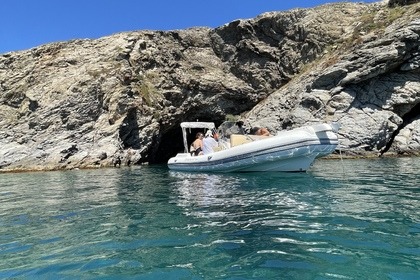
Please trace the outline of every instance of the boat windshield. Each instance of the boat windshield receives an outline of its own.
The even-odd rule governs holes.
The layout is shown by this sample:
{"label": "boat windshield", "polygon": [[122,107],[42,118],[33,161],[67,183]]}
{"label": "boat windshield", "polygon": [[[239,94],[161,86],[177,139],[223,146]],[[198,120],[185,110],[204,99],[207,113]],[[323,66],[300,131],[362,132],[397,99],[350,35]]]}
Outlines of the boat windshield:
{"label": "boat windshield", "polygon": [[246,134],[243,125],[243,123],[231,121],[224,121],[218,128],[218,133],[220,137],[225,138],[231,138],[229,137],[233,134]]}

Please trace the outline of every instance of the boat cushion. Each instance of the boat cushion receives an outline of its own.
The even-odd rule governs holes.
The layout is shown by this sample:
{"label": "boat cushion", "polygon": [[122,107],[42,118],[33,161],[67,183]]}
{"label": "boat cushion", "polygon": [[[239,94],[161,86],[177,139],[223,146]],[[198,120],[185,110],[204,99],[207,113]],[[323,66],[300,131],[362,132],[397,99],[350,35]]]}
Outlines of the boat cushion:
{"label": "boat cushion", "polygon": [[237,146],[240,145],[247,143],[252,142],[252,139],[246,135],[236,134],[232,134],[230,138],[231,147]]}

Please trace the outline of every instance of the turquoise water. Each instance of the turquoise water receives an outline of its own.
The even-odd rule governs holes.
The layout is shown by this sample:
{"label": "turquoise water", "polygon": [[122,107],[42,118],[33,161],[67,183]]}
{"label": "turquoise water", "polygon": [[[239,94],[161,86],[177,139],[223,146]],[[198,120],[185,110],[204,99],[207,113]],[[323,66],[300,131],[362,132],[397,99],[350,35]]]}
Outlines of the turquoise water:
{"label": "turquoise water", "polygon": [[192,174],[168,171],[165,166],[151,166],[115,169],[90,170],[12,174],[0,174],[0,278],[27,279],[420,279],[420,158],[403,158],[399,159],[353,160],[321,160],[307,173]]}

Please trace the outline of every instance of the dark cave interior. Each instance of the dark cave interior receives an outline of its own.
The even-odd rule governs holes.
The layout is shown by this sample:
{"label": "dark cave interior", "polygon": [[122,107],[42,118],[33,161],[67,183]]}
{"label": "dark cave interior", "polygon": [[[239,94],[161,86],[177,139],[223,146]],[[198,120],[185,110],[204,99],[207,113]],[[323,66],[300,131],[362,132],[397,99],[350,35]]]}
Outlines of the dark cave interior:
{"label": "dark cave interior", "polygon": [[[184,152],[184,146],[183,141],[182,130],[178,124],[176,127],[174,127],[169,131],[164,134],[164,136],[158,146],[157,152],[151,152],[154,154],[154,158],[149,161],[151,163],[166,163],[169,159],[175,155],[180,152]],[[219,121],[214,121],[215,126],[220,136],[224,136],[229,135],[232,133],[242,133],[241,131],[247,130],[247,129],[242,121],[242,125],[238,125],[239,122],[222,120],[217,120]],[[187,142],[188,148],[195,139],[196,133],[201,132],[205,135],[206,129],[191,128],[187,130]],[[203,120],[203,122],[207,122],[207,120]]]}
{"label": "dark cave interior", "polygon": [[[174,156],[180,152],[184,152],[184,148],[182,132],[181,128],[178,126],[170,130],[165,133],[161,138],[161,140],[155,153],[150,156],[150,164],[157,164],[166,163],[169,159],[169,158]],[[190,129],[187,134],[187,142],[189,146],[194,140],[196,133],[200,131],[205,132],[201,129]]]}

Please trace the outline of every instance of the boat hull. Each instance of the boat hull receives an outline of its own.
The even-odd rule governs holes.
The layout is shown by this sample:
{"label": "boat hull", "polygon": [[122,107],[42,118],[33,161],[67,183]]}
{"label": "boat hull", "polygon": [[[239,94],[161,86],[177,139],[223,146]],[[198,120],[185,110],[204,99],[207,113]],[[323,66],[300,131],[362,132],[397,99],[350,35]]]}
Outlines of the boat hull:
{"label": "boat hull", "polygon": [[187,153],[181,153],[172,158],[168,162],[168,167],[172,170],[183,171],[206,172],[268,172],[266,171],[302,172],[308,170],[316,158],[325,156],[333,152],[338,144],[338,139],[336,134],[332,130],[330,126],[325,125],[322,127],[308,127],[285,132],[279,134],[275,136],[234,147],[206,155],[192,156]]}

